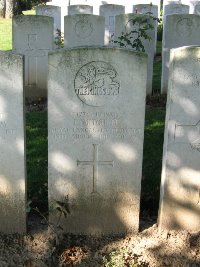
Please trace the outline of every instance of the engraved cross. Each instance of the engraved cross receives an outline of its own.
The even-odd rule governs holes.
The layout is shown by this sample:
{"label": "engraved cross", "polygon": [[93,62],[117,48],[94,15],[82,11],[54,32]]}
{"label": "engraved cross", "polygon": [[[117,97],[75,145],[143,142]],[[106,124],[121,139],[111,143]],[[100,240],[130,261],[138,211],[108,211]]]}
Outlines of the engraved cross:
{"label": "engraved cross", "polygon": [[98,172],[98,166],[101,165],[109,165],[113,167],[114,166],[114,162],[112,161],[102,161],[98,160],[98,144],[93,144],[93,160],[91,161],[81,161],[77,160],[77,166],[82,165],[89,165],[93,166],[93,189],[92,193],[96,193],[97,191]]}
{"label": "engraved cross", "polygon": [[189,143],[192,149],[200,152],[200,121],[199,121],[194,125],[180,125],[176,124],[175,128],[174,139],[176,143],[182,143],[184,144]]}

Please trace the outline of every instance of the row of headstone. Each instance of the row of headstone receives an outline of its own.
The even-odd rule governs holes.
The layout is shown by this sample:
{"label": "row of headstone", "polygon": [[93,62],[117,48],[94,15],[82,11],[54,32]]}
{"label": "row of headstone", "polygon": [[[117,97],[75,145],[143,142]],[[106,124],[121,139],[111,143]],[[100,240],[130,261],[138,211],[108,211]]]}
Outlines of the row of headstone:
{"label": "row of headstone", "polygon": [[[52,52],[49,56],[48,97],[48,160],[50,223],[57,222],[57,215],[51,208],[55,201],[64,202],[67,197],[71,213],[66,219],[62,218],[60,224],[64,231],[79,234],[119,234],[138,231],[144,128],[146,86],[147,72],[147,58],[145,54],[137,53],[131,50],[115,48],[87,48],[70,49]],[[200,155],[200,116],[199,71],[200,47],[187,47],[171,51],[170,78],[168,97],[163,162],[159,219],[159,228],[164,229],[182,229],[190,231],[198,231],[200,226],[200,169],[199,165]],[[0,89],[1,93],[0,120],[1,159],[0,164],[0,206],[1,210],[0,223],[0,231],[5,233],[26,232],[26,191],[24,126],[23,101],[23,56],[1,51],[0,56]]]}
{"label": "row of headstone", "polygon": [[93,14],[98,15],[100,15],[100,6],[106,4],[118,5],[122,5],[125,6],[125,13],[132,13],[132,6],[135,5],[139,4],[143,4],[147,5],[151,3],[154,5],[157,5],[158,7],[159,13],[160,11],[160,0],[151,0],[153,1],[145,0],[136,0],[132,1],[126,0],[106,0],[108,1],[100,0],[95,0],[97,1],[89,0],[53,0],[50,2],[45,3],[48,5],[53,5],[60,6],[63,10],[63,16],[68,15],[67,11],[68,13],[67,7],[71,5],[88,5],[93,7]]}
{"label": "row of headstone", "polygon": [[[61,12],[61,7],[59,6],[55,6],[52,2],[48,2],[47,5],[40,5],[36,7],[36,15],[44,15],[54,17],[54,28],[59,30],[64,31],[64,16],[68,15],[83,14],[95,14],[93,11],[93,6],[85,5],[71,5],[67,7],[65,5],[65,12]],[[113,35],[114,31],[114,19],[116,15],[124,14],[125,12],[125,6],[123,5],[111,4],[106,4],[99,6],[99,10],[98,14],[101,16],[105,16],[106,20],[106,31],[109,25],[111,29],[110,31]],[[137,5],[133,5],[132,8],[129,13],[140,13],[144,14],[148,12],[152,13],[155,17],[159,18],[159,10],[157,5],[147,4],[139,4]],[[62,24],[61,22],[62,19]]]}
{"label": "row of headstone", "polygon": [[[196,11],[194,10],[197,10],[199,5],[200,5],[200,1],[198,0],[164,0],[163,3],[163,9],[165,10],[165,6],[170,5],[185,5],[189,6],[189,13],[192,14],[196,14]],[[165,15],[165,11],[164,12]]]}
{"label": "row of headstone", "polygon": [[[27,98],[39,98],[47,96],[47,80],[48,68],[47,70],[48,53],[53,50],[55,46],[54,41],[55,27],[53,27],[53,18],[49,16],[35,15],[37,16],[15,16],[13,20],[13,52],[25,55],[25,83],[26,87],[25,92]],[[110,36],[105,35],[105,17],[101,16],[82,14],[77,15],[71,15],[65,16],[65,35],[64,44],[65,48],[70,48],[80,46],[104,46],[106,40],[108,46]],[[133,21],[136,17],[145,16],[140,14],[133,14],[109,16],[109,22],[107,19],[107,28],[110,34],[115,30],[115,40],[121,36],[122,32],[128,32],[138,29],[138,24],[133,25]],[[152,90],[153,62],[156,34],[156,22],[152,20],[151,22],[155,28],[147,33],[151,36],[151,41],[143,40],[144,47],[149,56],[148,61],[148,71],[147,94],[151,94]],[[101,13],[105,12],[104,5],[102,7]],[[117,12],[115,9],[114,11],[115,15]],[[120,6],[122,11],[123,6]],[[114,45],[118,46],[118,44],[111,44]],[[113,6],[110,6],[112,10]],[[116,21],[116,27],[115,24],[115,19]]]}

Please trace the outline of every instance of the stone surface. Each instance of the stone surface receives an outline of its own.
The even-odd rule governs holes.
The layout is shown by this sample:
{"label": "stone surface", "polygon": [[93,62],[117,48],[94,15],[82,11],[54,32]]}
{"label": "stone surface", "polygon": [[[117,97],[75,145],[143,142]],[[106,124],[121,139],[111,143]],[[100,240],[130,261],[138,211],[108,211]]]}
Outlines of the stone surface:
{"label": "stone surface", "polygon": [[200,4],[200,1],[198,0],[182,0],[184,5],[185,4],[186,4],[190,6],[190,14],[195,14],[195,6]]}
{"label": "stone surface", "polygon": [[0,100],[0,179],[0,209],[1,213],[0,218],[0,232],[7,233],[24,233],[26,230],[26,202],[25,204],[26,194],[25,163],[24,134],[25,136],[24,127],[24,116],[23,107],[24,103],[23,88],[23,57],[20,55],[12,54],[8,52],[0,52],[0,93],[1,91]]}
{"label": "stone surface", "polygon": [[[155,47],[155,34],[156,22],[151,18],[150,17],[150,22],[153,26],[154,24],[154,29],[150,30],[148,30],[148,34],[151,38],[151,40],[144,40],[143,38],[142,42],[144,46],[145,51],[148,55],[148,61],[147,82],[147,87],[146,91],[149,96],[152,92],[152,88],[153,68],[154,53]],[[137,14],[131,13],[132,14],[118,15],[115,18],[115,32],[114,36],[116,41],[122,34],[122,32],[125,33],[129,33],[134,30],[138,30],[139,25],[137,22],[133,27],[133,22],[136,18],[140,17],[148,17],[148,15]],[[136,37],[135,33],[130,36],[134,38],[132,39],[133,41]],[[116,44],[116,45],[120,46],[117,44]]]}
{"label": "stone surface", "polygon": [[53,40],[53,18],[51,17],[35,15],[36,16],[30,15],[22,15],[13,17],[13,51],[21,54],[25,55],[25,97],[30,98],[47,97],[47,83],[48,61],[48,52],[52,50],[54,45]]}
{"label": "stone surface", "polygon": [[51,2],[47,2],[46,5],[53,5],[61,7],[61,31],[64,32],[64,15],[65,17],[68,13],[68,8],[69,0],[54,0]]}
{"label": "stone surface", "polygon": [[[166,16],[174,14],[189,14],[189,9],[190,9],[189,5],[185,5],[178,3],[174,2],[164,6],[163,13],[163,32],[165,31],[166,17]],[[167,27],[166,30],[168,30]]]}
{"label": "stone surface", "polygon": [[124,14],[125,12],[125,6],[119,5],[106,4],[101,6],[100,7],[100,15],[105,17],[105,32],[104,43],[105,45],[109,45],[109,44],[112,39],[114,35],[115,27],[115,16],[117,15]]}
{"label": "stone surface", "polygon": [[105,22],[105,18],[101,16],[86,14],[78,14],[76,15],[71,15],[65,16],[65,28],[64,37],[65,35],[64,46],[67,48],[75,47],[80,46],[99,46],[104,45],[104,36]]}
{"label": "stone surface", "polygon": [[[68,196],[71,214],[60,221],[65,232],[91,234],[100,234],[134,232],[138,229],[143,143],[146,85],[146,71],[147,59],[145,53],[136,53],[129,49],[103,48],[86,48],[72,49],[49,54],[48,122],[49,132],[49,195],[50,211],[55,200],[62,202]],[[50,220],[55,222],[57,218],[55,213],[51,210]]]}
{"label": "stone surface", "polygon": [[83,14],[93,14],[93,7],[89,5],[71,5],[69,6],[68,7],[68,15]]}
{"label": "stone surface", "polygon": [[160,2],[162,1],[158,0],[151,0],[153,1],[145,0],[134,0],[134,3],[133,1],[132,6],[139,5],[147,5],[147,6],[151,4],[154,6],[157,6],[158,10],[158,17],[160,17]]}
{"label": "stone surface", "polygon": [[61,31],[61,7],[57,6],[49,5],[38,5],[40,6],[36,6],[36,15],[40,15],[53,17],[54,21],[54,37],[58,36],[57,35],[57,29]]}
{"label": "stone surface", "polygon": [[180,46],[199,45],[200,43],[200,35],[196,33],[199,31],[200,23],[200,16],[196,15],[188,14],[173,14],[175,15],[171,15],[167,16],[166,21],[166,29],[164,32],[163,36],[163,40],[162,47],[163,45],[162,54],[162,68],[161,89],[161,93],[166,93],[168,88],[168,79],[169,65],[170,49],[175,48],[182,47]]}
{"label": "stone surface", "polygon": [[194,14],[199,15],[200,15],[200,3],[194,7]]}
{"label": "stone surface", "polygon": [[200,227],[200,141],[200,73],[200,47],[185,47],[172,50],[169,77],[170,82],[169,87],[166,120],[165,139],[163,153],[163,161],[160,204],[159,221],[159,226],[162,230],[163,228],[172,229],[180,229],[190,231],[199,231]]}

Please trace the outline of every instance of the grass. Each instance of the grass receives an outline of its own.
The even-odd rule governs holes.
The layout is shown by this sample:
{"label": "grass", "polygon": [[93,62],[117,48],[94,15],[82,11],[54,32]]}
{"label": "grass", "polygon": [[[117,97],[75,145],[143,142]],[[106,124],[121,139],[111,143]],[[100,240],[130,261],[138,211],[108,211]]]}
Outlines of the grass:
{"label": "grass", "polygon": [[[7,50],[12,50],[12,19],[0,19],[0,50],[6,51]],[[23,11],[23,14],[26,15],[33,15],[35,14],[35,10],[29,10],[27,11]]]}
{"label": "grass", "polygon": [[12,20],[10,19],[0,19],[0,50],[12,50]]}
{"label": "grass", "polygon": [[27,146],[26,144],[27,150],[27,177],[28,197],[29,201],[31,199],[35,204],[36,206],[40,206],[40,208],[47,207],[47,185],[48,179],[47,166],[48,168],[47,159],[48,144],[47,141],[47,112],[42,113],[37,112],[33,113],[26,113],[26,140]]}
{"label": "grass", "polygon": [[161,171],[162,163],[163,141],[164,132],[165,112],[165,108],[157,108],[153,109],[147,109],[146,112],[145,128],[144,143],[143,165],[142,186],[142,204],[141,206],[142,210],[146,210],[150,211],[154,214],[156,214],[158,210],[158,206],[160,191],[160,187]]}

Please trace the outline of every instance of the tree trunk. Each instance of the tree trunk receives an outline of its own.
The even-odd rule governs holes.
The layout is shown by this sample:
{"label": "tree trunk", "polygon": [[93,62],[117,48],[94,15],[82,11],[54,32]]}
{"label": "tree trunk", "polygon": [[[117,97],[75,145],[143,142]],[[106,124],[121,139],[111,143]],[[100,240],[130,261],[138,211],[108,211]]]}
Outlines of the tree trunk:
{"label": "tree trunk", "polygon": [[6,0],[6,7],[5,18],[8,19],[13,17],[14,13],[14,0]]}
{"label": "tree trunk", "polygon": [[5,16],[5,3],[6,5],[5,0],[0,0],[0,18],[4,18]]}

